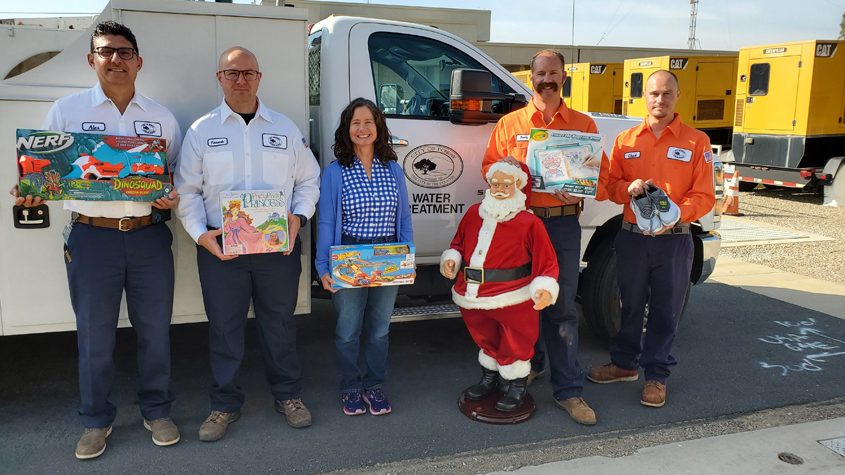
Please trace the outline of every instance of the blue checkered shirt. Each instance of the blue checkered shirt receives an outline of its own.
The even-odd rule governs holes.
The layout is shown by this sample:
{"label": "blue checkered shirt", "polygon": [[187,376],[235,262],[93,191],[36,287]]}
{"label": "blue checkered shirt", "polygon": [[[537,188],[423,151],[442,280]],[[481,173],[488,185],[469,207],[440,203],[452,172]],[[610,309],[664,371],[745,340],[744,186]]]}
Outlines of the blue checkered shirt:
{"label": "blue checkered shirt", "polygon": [[386,236],[396,235],[396,219],[398,211],[398,185],[388,166],[382,163],[375,157],[372,168],[372,179],[369,179],[361,162],[356,156],[353,163],[350,167],[342,166],[342,182],[341,199],[342,221],[342,233],[360,239],[368,239]]}

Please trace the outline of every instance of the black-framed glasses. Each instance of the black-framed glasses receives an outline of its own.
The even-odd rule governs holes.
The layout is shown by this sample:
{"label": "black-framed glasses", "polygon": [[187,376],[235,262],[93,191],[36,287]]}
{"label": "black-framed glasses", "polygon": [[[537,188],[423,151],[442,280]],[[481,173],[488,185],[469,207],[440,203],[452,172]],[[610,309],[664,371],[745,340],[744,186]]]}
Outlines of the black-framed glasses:
{"label": "black-framed glasses", "polygon": [[226,80],[235,81],[242,75],[246,81],[254,81],[258,79],[260,74],[258,70],[240,70],[228,69],[224,70],[218,71]]}
{"label": "black-framed glasses", "polygon": [[116,52],[118,57],[123,60],[130,60],[136,56],[137,52],[135,49],[130,47],[115,48],[104,46],[94,48],[94,50],[98,55],[100,57],[104,59],[111,59]]}

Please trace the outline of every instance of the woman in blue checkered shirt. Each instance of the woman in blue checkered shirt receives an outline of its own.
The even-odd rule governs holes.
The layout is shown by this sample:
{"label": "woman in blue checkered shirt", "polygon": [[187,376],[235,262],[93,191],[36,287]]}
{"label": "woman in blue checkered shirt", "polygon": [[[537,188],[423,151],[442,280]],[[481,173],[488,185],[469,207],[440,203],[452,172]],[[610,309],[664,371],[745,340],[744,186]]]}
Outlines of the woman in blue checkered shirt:
{"label": "woman in blue checkered shirt", "polygon": [[389,324],[399,286],[388,286],[332,290],[333,279],[329,269],[330,246],[342,244],[363,244],[393,242],[413,242],[411,216],[404,174],[389,141],[390,136],[384,115],[373,102],[361,97],[352,101],[342,112],[333,147],[337,159],[324,169],[318,206],[317,245],[315,265],[325,289],[333,292],[332,298],[337,314],[335,338],[337,362],[341,378],[341,404],[345,415],[359,415],[368,411],[375,416],[391,413],[391,407],[383,389],[387,374]]}

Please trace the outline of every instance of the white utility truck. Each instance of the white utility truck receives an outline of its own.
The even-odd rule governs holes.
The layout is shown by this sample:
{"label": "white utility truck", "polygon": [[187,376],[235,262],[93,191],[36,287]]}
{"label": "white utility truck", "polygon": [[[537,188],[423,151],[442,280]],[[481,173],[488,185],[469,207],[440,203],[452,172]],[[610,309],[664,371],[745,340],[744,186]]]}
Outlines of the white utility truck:
{"label": "white utility truck", "polygon": [[[465,40],[433,27],[363,18],[331,17],[308,29],[305,9],[164,0],[112,0],[98,20],[112,19],[130,26],[137,37],[144,64],[137,81],[138,90],[170,108],[184,131],[195,119],[219,104],[223,98],[215,78],[219,52],[232,45],[242,45],[257,53],[264,76],[258,94],[267,105],[288,115],[302,130],[323,167],[332,161],[331,145],[341,110],[356,96],[371,99],[386,112],[392,141],[406,174],[412,208],[418,267],[417,284],[401,288],[404,296],[396,319],[435,317],[456,309],[428,304],[436,301],[447,302],[449,284],[437,272],[440,253],[447,248],[463,213],[480,198],[485,185],[479,168],[494,123],[503,113],[523,106],[532,93],[503,67]],[[0,215],[0,334],[7,335],[75,330],[61,249],[62,229],[70,218],[60,202],[51,202],[40,209],[14,211],[10,196]],[[90,39],[87,33],[41,66],[0,83],[0,183],[10,186],[17,180],[14,144],[16,128],[39,128],[53,100],[92,86],[97,78],[85,61]],[[612,334],[618,329],[619,301],[612,239],[621,224],[621,206],[588,200],[581,218],[584,260],[580,293],[587,324],[601,336]],[[175,219],[167,224],[173,229],[176,282],[173,322],[179,323],[205,320],[195,260],[195,245]],[[719,251],[718,216],[710,214],[695,226],[695,264],[689,281],[699,283],[711,274]],[[313,228],[303,229],[303,271],[299,286],[298,313],[310,313],[312,293],[312,256]],[[637,123],[639,119],[597,114],[593,115],[609,148],[618,132]],[[121,325],[129,326],[124,305]]]}

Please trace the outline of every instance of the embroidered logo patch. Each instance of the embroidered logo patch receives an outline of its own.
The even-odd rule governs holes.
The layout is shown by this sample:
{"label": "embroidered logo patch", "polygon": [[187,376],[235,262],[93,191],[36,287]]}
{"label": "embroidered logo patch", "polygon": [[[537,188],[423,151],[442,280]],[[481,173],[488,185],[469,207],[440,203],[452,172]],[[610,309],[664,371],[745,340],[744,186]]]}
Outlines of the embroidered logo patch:
{"label": "embroidered logo patch", "polygon": [[691,150],[675,147],[669,147],[667,153],[667,158],[684,162],[689,162],[692,157],[692,152]]}
{"label": "embroidered logo patch", "polygon": [[631,159],[640,158],[641,154],[639,151],[633,151],[631,152],[627,152],[624,154],[624,158],[627,159]]}
{"label": "embroidered logo patch", "polygon": [[207,145],[210,147],[216,147],[226,145],[228,144],[228,138],[224,137],[219,137],[221,138],[209,138],[207,141]]}
{"label": "embroidered logo patch", "polygon": [[139,121],[134,122],[135,129],[135,133],[139,136],[147,136],[162,137],[162,128],[160,123],[155,122]]}
{"label": "embroidered logo patch", "polygon": [[98,132],[105,131],[106,127],[105,123],[99,122],[83,122],[81,127],[84,132]]}
{"label": "embroidered logo patch", "polygon": [[713,159],[713,157],[712,152],[708,151],[704,153],[704,159],[706,163],[711,163]]}
{"label": "embroidered logo patch", "polygon": [[267,134],[262,134],[262,143],[264,147],[280,149],[287,149],[287,138],[285,135]]}

